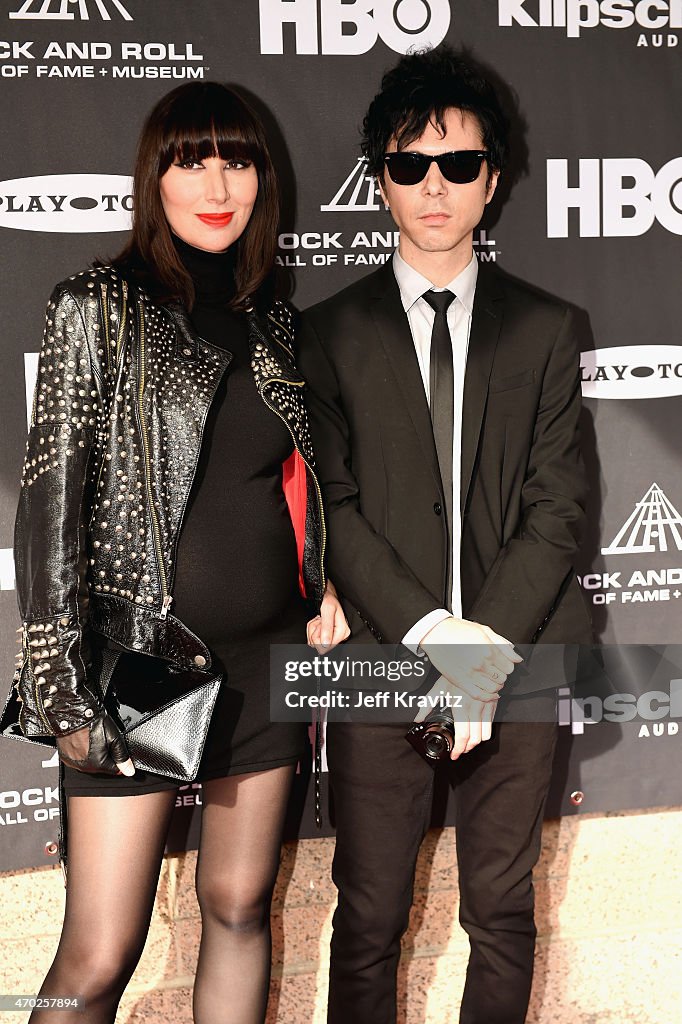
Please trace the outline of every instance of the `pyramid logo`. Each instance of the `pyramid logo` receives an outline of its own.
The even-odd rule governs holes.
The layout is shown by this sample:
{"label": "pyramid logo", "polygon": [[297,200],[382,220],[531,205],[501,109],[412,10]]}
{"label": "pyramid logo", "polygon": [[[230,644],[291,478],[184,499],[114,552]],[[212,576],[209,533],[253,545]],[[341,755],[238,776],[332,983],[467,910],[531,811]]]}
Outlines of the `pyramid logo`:
{"label": "pyramid logo", "polygon": [[601,549],[602,555],[651,553],[656,551],[663,552],[676,548],[682,552],[682,517],[665,495],[657,484],[653,483],[644,496],[637,502],[634,510],[609,546]]}
{"label": "pyramid logo", "polygon": [[[86,0],[25,0],[20,9],[9,13],[10,20],[52,20],[71,21],[77,18],[81,20],[90,20],[90,12]],[[107,21],[111,20],[111,12],[119,14],[126,22],[134,19],[119,0],[91,0],[90,6],[92,10],[96,9],[102,20]]]}
{"label": "pyramid logo", "polygon": [[379,211],[382,207],[379,191],[374,176],[368,173],[366,158],[359,157],[350,173],[329,203],[320,207],[321,212],[364,212]]}

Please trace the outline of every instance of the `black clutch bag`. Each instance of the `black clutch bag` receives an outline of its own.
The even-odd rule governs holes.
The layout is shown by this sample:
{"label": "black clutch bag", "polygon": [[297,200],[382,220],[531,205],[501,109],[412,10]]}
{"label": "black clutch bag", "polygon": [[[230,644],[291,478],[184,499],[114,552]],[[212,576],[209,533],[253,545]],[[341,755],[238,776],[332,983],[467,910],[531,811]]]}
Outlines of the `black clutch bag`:
{"label": "black clutch bag", "polygon": [[212,715],[223,675],[208,676],[198,672],[176,672],[162,659],[106,649],[102,651],[100,682],[105,707],[124,734],[134,765],[138,768],[185,782],[192,782],[197,775]]}

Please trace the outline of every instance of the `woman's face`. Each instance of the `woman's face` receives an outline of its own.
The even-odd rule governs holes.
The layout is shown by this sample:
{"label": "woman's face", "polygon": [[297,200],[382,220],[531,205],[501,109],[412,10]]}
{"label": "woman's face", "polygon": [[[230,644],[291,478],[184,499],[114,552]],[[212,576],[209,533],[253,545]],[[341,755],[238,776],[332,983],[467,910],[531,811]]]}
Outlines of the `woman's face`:
{"label": "woman's face", "polygon": [[256,199],[258,188],[258,178],[255,166],[250,162],[236,158],[225,160],[218,156],[212,156],[199,161],[178,161],[172,164],[160,179],[159,183],[162,205],[172,231],[190,245],[211,252],[224,251],[241,236],[250,218]]}

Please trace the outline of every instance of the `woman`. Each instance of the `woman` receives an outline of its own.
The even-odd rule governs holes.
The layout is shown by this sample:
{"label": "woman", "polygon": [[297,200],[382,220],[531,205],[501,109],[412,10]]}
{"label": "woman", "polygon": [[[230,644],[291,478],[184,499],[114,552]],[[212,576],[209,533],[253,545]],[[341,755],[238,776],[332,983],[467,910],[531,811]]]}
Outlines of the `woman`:
{"label": "woman", "polygon": [[[276,875],[285,808],[295,768],[306,742],[305,725],[269,723],[269,644],[305,641],[327,650],[349,633],[323,566],[324,524],[302,396],[303,382],[293,363],[291,313],[271,296],[278,213],[277,183],[259,120],[237,95],[216,83],[195,83],[177,88],[155,106],[142,132],[135,171],[135,209],[131,242],[112,266],[99,265],[57,286],[48,308],[15,539],[23,641],[17,676],[20,728],[29,739],[57,738],[68,800],[69,864],[65,922],[59,948],[40,994],[57,996],[77,992],[85,999],[88,1024],[110,1022],[144,945],[179,775],[134,768],[122,731],[128,707],[148,701],[147,712],[182,691],[196,693],[222,672],[197,776],[203,782],[203,812],[196,884],[203,926],[194,996],[197,1024],[255,1024],[265,1018],[270,966],[269,902]],[[60,1024],[83,1017],[61,1008],[53,1017]],[[30,1020],[51,1021],[51,1011],[35,1011]],[[16,700],[6,707],[4,728],[10,723]]]}

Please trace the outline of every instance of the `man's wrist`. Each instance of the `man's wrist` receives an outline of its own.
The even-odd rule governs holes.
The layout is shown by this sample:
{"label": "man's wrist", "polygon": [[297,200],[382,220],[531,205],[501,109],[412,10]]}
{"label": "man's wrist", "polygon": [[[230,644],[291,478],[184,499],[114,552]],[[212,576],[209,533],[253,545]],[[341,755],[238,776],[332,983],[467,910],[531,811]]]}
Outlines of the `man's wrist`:
{"label": "man's wrist", "polygon": [[[432,623],[428,631],[423,636],[421,640],[420,645],[425,652],[427,646],[436,646],[453,642],[452,635],[450,631],[455,623],[460,623],[464,621],[448,612],[447,618],[443,617],[439,620]],[[440,628],[445,621],[451,622],[449,629],[445,631],[445,636],[442,635],[444,631]]]}
{"label": "man's wrist", "polygon": [[438,608],[428,613],[416,622],[408,631],[402,639],[402,644],[410,650],[416,655],[423,654],[421,643],[432,629],[441,622],[451,617],[451,613],[446,609],[442,608]]}

